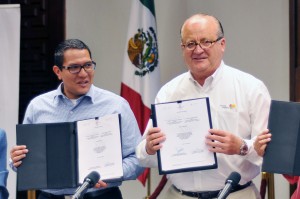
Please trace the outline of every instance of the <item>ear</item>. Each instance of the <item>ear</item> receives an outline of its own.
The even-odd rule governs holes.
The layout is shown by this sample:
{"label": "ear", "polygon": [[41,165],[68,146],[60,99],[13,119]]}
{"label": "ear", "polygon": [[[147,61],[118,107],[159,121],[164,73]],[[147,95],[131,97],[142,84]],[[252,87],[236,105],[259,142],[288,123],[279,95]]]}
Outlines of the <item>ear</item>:
{"label": "ear", "polygon": [[221,42],[222,50],[224,53],[226,46],[226,41],[224,37]]}
{"label": "ear", "polygon": [[57,76],[59,80],[62,80],[61,72],[62,74],[62,72],[58,66],[54,65],[53,67],[53,71]]}
{"label": "ear", "polygon": [[181,42],[180,46],[181,44],[181,49],[184,50],[184,48],[185,48],[183,44]]}
{"label": "ear", "polygon": [[182,39],[181,38],[180,45],[181,49],[183,50],[185,47]]}
{"label": "ear", "polygon": [[184,51],[185,49],[185,48],[182,42],[181,41],[180,47],[181,45],[181,51],[183,56],[184,56],[184,52],[186,51]]}

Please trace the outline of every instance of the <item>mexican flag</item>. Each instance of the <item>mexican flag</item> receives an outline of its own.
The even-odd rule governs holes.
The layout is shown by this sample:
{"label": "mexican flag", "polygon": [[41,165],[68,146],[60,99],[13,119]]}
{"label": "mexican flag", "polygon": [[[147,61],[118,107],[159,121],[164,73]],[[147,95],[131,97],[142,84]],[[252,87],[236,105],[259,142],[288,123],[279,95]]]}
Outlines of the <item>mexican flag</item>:
{"label": "mexican flag", "polygon": [[[126,46],[124,55],[122,83],[121,84],[121,96],[125,98],[129,103],[136,117],[140,130],[143,134],[151,113],[150,108],[160,87],[160,78],[158,53],[157,36],[156,21],[155,17],[154,0],[132,0],[131,13],[129,21]],[[142,182],[144,186],[150,169],[147,169],[138,179]]]}

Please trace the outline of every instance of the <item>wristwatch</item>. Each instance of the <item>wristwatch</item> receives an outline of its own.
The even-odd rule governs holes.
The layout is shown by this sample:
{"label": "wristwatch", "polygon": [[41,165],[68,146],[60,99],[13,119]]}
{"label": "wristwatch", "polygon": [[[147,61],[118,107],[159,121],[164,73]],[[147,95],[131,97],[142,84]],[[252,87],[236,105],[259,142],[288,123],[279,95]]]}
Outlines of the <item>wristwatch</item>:
{"label": "wristwatch", "polygon": [[240,148],[240,154],[238,155],[245,156],[248,152],[248,146],[245,140],[243,138],[242,140],[242,144]]}

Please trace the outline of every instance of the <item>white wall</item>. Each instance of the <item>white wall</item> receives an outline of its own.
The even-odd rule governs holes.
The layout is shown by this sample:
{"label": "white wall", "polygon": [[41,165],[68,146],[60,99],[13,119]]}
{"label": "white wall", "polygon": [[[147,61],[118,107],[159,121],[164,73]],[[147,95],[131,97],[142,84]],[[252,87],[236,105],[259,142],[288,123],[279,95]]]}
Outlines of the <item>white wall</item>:
{"label": "white wall", "polygon": [[[198,12],[202,12],[214,15],[221,21],[224,27],[227,46],[224,61],[228,64],[250,73],[264,81],[268,88],[273,99],[284,100],[289,100],[289,2],[284,0],[275,1],[271,0],[262,1],[258,0],[228,0],[224,1],[214,0],[161,0],[155,2],[160,59],[161,83],[164,84],[172,78],[186,70],[181,56],[179,31],[184,20],[191,15]],[[95,84],[100,87],[119,94],[120,89],[123,55],[125,46],[130,7],[130,0],[87,0],[83,1],[77,0],[66,0],[66,10],[67,38],[79,38],[86,42],[93,52],[93,57],[97,64]],[[141,186],[139,182],[132,181],[122,184],[122,191],[125,199],[134,199],[146,197],[146,189]],[[276,198],[283,199],[288,199],[288,183],[279,175],[275,175]],[[152,189],[155,188],[160,178],[155,169],[152,176]],[[260,181],[260,176],[255,181],[259,187]]]}

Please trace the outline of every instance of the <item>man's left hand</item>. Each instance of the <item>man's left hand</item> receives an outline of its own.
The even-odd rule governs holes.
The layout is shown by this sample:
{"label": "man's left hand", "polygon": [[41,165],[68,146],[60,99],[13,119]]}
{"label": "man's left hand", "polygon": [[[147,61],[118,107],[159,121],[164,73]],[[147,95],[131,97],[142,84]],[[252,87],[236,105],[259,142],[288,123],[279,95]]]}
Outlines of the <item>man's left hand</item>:
{"label": "man's left hand", "polygon": [[215,129],[211,129],[208,131],[212,134],[207,135],[206,138],[207,138],[206,143],[209,147],[209,151],[218,153],[222,153],[230,155],[239,154],[240,154],[240,146],[241,148],[243,142],[241,138],[229,132],[224,131]]}

